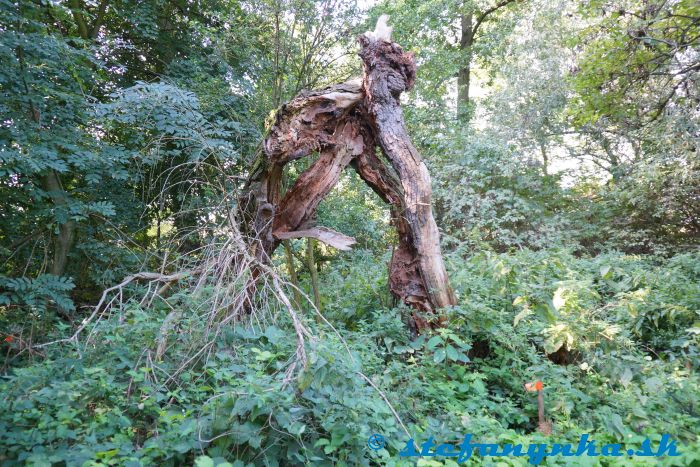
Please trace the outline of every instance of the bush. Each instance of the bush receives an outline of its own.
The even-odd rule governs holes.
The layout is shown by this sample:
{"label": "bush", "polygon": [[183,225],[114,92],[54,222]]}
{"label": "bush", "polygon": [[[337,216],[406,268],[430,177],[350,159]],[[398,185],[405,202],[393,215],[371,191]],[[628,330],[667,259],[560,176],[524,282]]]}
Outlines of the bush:
{"label": "bush", "polygon": [[[187,312],[204,298],[175,295],[168,301],[180,311],[165,331],[162,324],[171,310],[159,301],[146,311],[132,301],[125,304],[122,315],[101,321],[91,345],[78,354],[75,348],[47,348],[47,359],[15,368],[0,381],[0,438],[4,465],[99,465],[177,465],[194,462],[198,465],[399,465],[398,453],[408,438],[383,397],[395,408],[409,432],[417,439],[456,440],[469,433],[482,442],[509,443],[544,442],[537,432],[537,408],[534,396],[523,390],[523,383],[538,379],[544,381],[546,409],[555,429],[548,441],[576,443],[583,432],[602,442],[621,442],[627,447],[639,447],[642,441],[666,433],[678,440],[682,457],[663,460],[670,465],[686,465],[700,458],[696,432],[700,417],[695,406],[700,389],[697,373],[697,295],[690,292],[700,284],[700,259],[696,253],[666,259],[610,253],[593,258],[576,258],[569,250],[521,251],[515,253],[484,253],[465,259],[457,252],[446,256],[459,302],[451,311],[447,327],[411,341],[401,317],[410,310],[382,305],[379,299],[354,297],[328,313],[342,334],[316,324],[311,314],[304,319],[318,337],[307,345],[308,364],[291,384],[284,385],[285,370],[296,345],[293,328],[284,318],[261,326],[228,328],[202,358],[183,368],[182,363],[202,341],[203,323]],[[349,287],[365,292],[367,276],[359,273],[344,274]],[[375,432],[386,436],[386,448],[375,452],[366,448],[367,438]],[[362,271],[384,271],[383,258],[363,258]],[[565,346],[570,359],[554,363],[550,355]],[[336,261],[328,276],[354,270]],[[158,358],[158,344],[166,333],[167,351]],[[643,465],[643,459],[620,459],[620,465]],[[348,313],[353,326],[343,326],[343,313]],[[524,465],[525,459],[508,458],[513,465]],[[369,376],[378,391],[359,374]]]}

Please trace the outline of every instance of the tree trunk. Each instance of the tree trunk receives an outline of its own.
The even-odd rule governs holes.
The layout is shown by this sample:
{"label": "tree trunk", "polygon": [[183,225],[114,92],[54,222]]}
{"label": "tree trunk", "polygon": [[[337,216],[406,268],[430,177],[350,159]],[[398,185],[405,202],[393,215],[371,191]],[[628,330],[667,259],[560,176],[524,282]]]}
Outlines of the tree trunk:
{"label": "tree trunk", "polygon": [[70,0],[69,5],[74,19],[78,28],[78,33],[81,38],[85,40],[89,39],[89,33],[88,26],[83,14],[84,8],[80,0]]}
{"label": "tree trunk", "polygon": [[[449,284],[440,249],[438,229],[432,214],[432,197],[430,177],[427,168],[412,143],[405,127],[399,101],[400,94],[412,87],[415,77],[415,66],[412,55],[404,53],[400,46],[391,42],[370,40],[365,36],[360,36],[361,48],[360,55],[364,63],[365,89],[365,102],[370,120],[374,127],[379,145],[399,177],[403,192],[402,215],[407,223],[406,241],[393,254],[391,270],[394,274],[410,270],[416,265],[424,286],[417,289],[420,294],[413,294],[413,287],[403,291],[402,300],[426,311],[431,311],[454,304],[455,299]],[[416,323],[420,329],[422,323]]]}
{"label": "tree trunk", "polygon": [[[59,225],[58,232],[54,239],[54,257],[50,269],[50,273],[57,276],[61,276],[65,271],[67,264],[68,256],[73,242],[76,224],[74,220],[68,219],[67,221]],[[67,209],[66,194],[62,187],[57,173],[53,170],[44,175],[44,189],[48,192],[57,208],[63,209]]]}
{"label": "tree trunk", "polygon": [[299,289],[299,285],[298,278],[294,264],[293,251],[289,240],[285,240],[283,243],[286,255],[286,260],[288,271],[293,288],[294,304],[298,310],[301,308],[302,298]]}
{"label": "tree trunk", "polygon": [[540,142],[540,147],[542,158],[543,170],[543,174],[544,176],[548,176],[549,157],[548,156],[545,143],[544,142]]}
{"label": "tree trunk", "polygon": [[[386,24],[382,31],[379,23],[377,31],[360,36],[361,54],[364,64],[364,77],[317,91],[304,91],[279,109],[251,171],[246,193],[238,200],[242,234],[251,239],[251,250],[260,262],[269,263],[272,254],[281,241],[292,238],[313,238],[340,249],[348,249],[354,239],[316,224],[316,208],[337,182],[343,169],[351,165],[366,183],[390,206],[392,221],[399,235],[399,244],[392,255],[389,278],[391,293],[416,310],[410,325],[418,331],[442,323],[437,310],[455,303],[441,255],[438,230],[431,211],[431,185],[427,168],[412,143],[405,127],[399,101],[400,94],[412,87],[415,76],[414,58],[388,39]],[[321,155],[295,182],[282,198],[280,186],[285,163],[317,152]],[[375,152],[378,146],[390,164],[384,163]],[[420,312],[431,314],[439,319],[429,319]],[[261,272],[253,270],[253,283]],[[315,265],[309,264],[313,277]]]}
{"label": "tree trunk", "polygon": [[458,73],[458,92],[457,103],[458,117],[465,120],[469,118],[470,108],[470,84],[471,72],[472,50],[474,37],[473,36],[473,12],[461,15],[461,27],[460,50],[462,53],[463,64]]}

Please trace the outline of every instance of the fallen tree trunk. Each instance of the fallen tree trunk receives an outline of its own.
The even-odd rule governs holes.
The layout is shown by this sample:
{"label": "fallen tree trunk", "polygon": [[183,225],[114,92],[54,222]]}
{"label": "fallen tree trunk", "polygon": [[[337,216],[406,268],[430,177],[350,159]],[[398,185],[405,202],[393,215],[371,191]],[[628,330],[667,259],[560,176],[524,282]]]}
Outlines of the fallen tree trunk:
{"label": "fallen tree trunk", "polygon": [[[239,213],[243,232],[250,240],[251,249],[259,261],[267,264],[280,242],[287,239],[309,237],[343,250],[349,248],[355,239],[316,224],[316,208],[337,182],[343,169],[351,165],[366,183],[390,206],[392,220],[399,237],[399,246],[394,250],[389,269],[390,290],[397,297],[416,310],[411,325],[417,332],[442,321],[429,319],[420,313],[437,315],[437,310],[455,304],[440,250],[438,230],[431,211],[431,188],[428,170],[411,141],[405,127],[399,99],[401,93],[411,88],[415,78],[415,64],[412,56],[390,41],[385,20],[380,20],[376,31],[360,36],[360,55],[364,64],[363,78],[315,91],[305,91],[279,109],[252,170],[245,194],[239,201]],[[284,164],[313,153],[320,154],[318,159],[301,174],[285,195],[280,194]],[[390,164],[381,160],[375,152],[378,146]],[[259,272],[253,271],[252,288]]]}

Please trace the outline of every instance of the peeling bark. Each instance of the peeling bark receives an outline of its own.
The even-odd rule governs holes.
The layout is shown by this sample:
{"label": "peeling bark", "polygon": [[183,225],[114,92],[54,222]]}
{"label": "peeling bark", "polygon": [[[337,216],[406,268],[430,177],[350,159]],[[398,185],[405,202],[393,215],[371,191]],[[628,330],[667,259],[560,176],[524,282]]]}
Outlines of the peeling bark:
{"label": "peeling bark", "polygon": [[[408,269],[416,263],[424,283],[423,291],[427,292],[429,304],[428,311],[454,304],[456,299],[450,287],[440,249],[438,229],[432,214],[432,198],[430,178],[427,168],[413,145],[405,127],[399,101],[400,94],[412,87],[415,79],[415,66],[412,54],[404,53],[399,44],[383,41],[372,41],[365,36],[360,36],[361,48],[360,55],[364,63],[365,100],[369,116],[375,128],[378,141],[381,148],[400,178],[403,190],[403,214],[408,224],[412,248],[397,249],[391,261],[403,264]],[[402,299],[412,303],[418,296],[411,295],[412,290]]]}
{"label": "peeling bark", "polygon": [[[251,171],[246,194],[239,201],[239,213],[243,231],[251,240],[251,248],[260,261],[267,263],[281,241],[293,238],[313,238],[342,250],[348,249],[355,239],[316,224],[316,211],[319,204],[338,181],[341,173],[348,165],[352,166],[366,183],[390,206],[392,222],[398,233],[399,245],[394,251],[389,268],[390,291],[416,311],[411,324],[418,332],[442,320],[427,320],[423,313],[436,314],[439,309],[455,303],[440,252],[439,235],[431,210],[431,190],[428,170],[411,141],[405,127],[399,101],[400,94],[412,87],[415,77],[415,64],[411,54],[404,53],[400,46],[389,41],[387,35],[374,32],[359,37],[364,65],[364,78],[313,91],[305,91],[279,109]],[[299,176],[292,187],[281,197],[280,186],[285,163],[319,152],[319,158]],[[375,153],[378,146],[389,164]],[[253,270],[253,281],[258,274]]]}

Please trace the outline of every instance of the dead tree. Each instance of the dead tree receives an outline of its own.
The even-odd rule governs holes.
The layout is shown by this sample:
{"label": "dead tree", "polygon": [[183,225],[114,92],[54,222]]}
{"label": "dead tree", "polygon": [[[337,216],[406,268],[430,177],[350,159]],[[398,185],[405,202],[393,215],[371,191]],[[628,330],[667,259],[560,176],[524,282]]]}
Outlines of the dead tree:
{"label": "dead tree", "polygon": [[[294,238],[310,237],[345,251],[356,241],[352,238],[316,224],[315,217],[317,206],[338,181],[342,171],[349,166],[389,205],[393,224],[398,233],[399,245],[395,248],[389,267],[390,291],[398,298],[416,310],[411,325],[418,333],[431,325],[424,315],[437,314],[437,310],[455,303],[440,251],[439,234],[431,209],[431,186],[428,170],[407,133],[399,100],[401,93],[412,88],[415,78],[415,58],[390,40],[385,18],[381,18],[375,31],[359,36],[360,56],[364,65],[363,77],[320,90],[304,91],[279,109],[251,172],[239,209],[244,233],[251,241],[251,248],[259,262],[267,263],[281,241]],[[319,157],[296,181],[286,193],[280,193],[284,164],[317,152]],[[259,274],[253,270],[253,281]]]}

